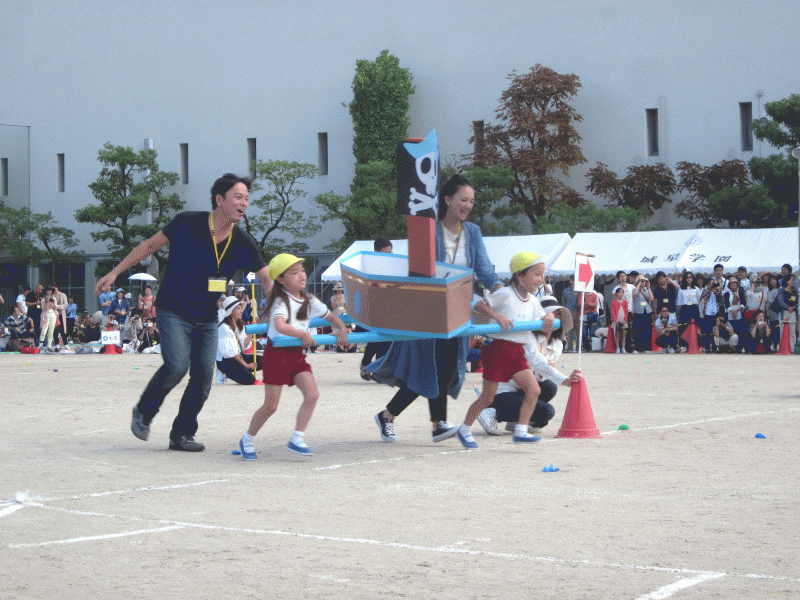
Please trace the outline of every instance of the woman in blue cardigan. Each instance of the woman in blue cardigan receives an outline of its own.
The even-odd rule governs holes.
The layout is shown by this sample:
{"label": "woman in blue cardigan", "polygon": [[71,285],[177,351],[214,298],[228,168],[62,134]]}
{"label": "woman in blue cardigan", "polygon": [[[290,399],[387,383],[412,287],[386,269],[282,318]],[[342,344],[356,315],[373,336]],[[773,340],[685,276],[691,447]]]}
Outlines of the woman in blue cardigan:
{"label": "woman in blue cardigan", "polygon": [[[380,382],[400,388],[383,411],[375,416],[383,441],[395,442],[393,420],[419,396],[428,397],[433,441],[438,442],[455,435],[458,427],[447,422],[447,396],[457,397],[465,379],[468,337],[462,336],[449,339],[425,339],[392,343],[388,352],[368,368]],[[474,188],[465,176],[457,174],[446,181],[439,192],[439,219],[436,224],[436,261],[472,268],[482,285],[492,291],[502,286],[487,255],[480,228],[466,220],[474,204]]]}

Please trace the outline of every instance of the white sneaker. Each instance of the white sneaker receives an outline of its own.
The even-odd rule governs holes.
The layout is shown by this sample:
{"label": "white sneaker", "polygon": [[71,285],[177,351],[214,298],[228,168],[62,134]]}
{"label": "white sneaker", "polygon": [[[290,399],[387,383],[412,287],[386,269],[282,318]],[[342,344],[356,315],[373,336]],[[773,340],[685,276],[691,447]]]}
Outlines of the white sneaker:
{"label": "white sneaker", "polygon": [[623,348],[625,347],[621,348],[621,353],[626,354],[627,354],[627,352],[625,348]]}
{"label": "white sneaker", "polygon": [[496,410],[492,408],[486,408],[478,415],[477,420],[484,430],[489,435],[503,435],[503,431],[499,427],[496,417]]}
{"label": "white sneaker", "polygon": [[676,353],[675,349],[673,348],[669,348],[669,353],[672,354]]}
{"label": "white sneaker", "polygon": [[616,353],[620,354],[621,353],[621,349],[619,348],[617,348],[616,351]]}
{"label": "white sneaker", "polygon": [[215,382],[219,384],[223,384],[225,383],[227,378],[226,375],[219,370],[217,368],[215,378]]}
{"label": "white sneaker", "polygon": [[635,350],[631,353],[636,354],[640,353],[636,350]]}

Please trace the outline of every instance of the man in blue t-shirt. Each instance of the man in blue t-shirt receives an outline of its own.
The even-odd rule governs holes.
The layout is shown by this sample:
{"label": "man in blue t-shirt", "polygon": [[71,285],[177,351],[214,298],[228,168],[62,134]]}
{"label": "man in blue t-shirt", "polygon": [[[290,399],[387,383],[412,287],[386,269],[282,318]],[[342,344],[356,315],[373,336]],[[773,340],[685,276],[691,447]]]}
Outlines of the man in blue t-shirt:
{"label": "man in blue t-shirt", "polygon": [[212,212],[185,212],[177,214],[162,230],[138,246],[118,265],[97,283],[96,293],[114,281],[120,274],[170,243],[169,256],[164,276],[155,304],[163,364],[151,379],[133,410],[131,429],[136,437],[147,441],[151,422],[167,395],[189,371],[189,381],[181,399],[179,411],[172,425],[169,449],[200,452],[205,446],[193,439],[198,428],[197,417],[209,393],[214,374],[217,343],[217,301],[226,284],[238,269],[256,273],[266,294],[271,290],[272,283],[267,274],[267,266],[256,243],[251,236],[237,226],[244,216],[252,180],[228,173],[217,180],[211,188]]}

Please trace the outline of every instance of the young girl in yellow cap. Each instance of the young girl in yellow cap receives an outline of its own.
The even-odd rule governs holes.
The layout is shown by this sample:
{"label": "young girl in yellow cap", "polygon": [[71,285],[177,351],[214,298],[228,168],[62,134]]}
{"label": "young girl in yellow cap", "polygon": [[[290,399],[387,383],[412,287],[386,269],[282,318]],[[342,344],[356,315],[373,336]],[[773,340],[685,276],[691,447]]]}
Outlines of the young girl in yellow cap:
{"label": "young girl in yellow cap", "polygon": [[296,337],[302,339],[302,347],[275,348],[270,341],[264,351],[262,362],[263,379],[265,387],[265,401],[252,417],[249,427],[239,442],[243,460],[256,460],[254,438],[270,416],[276,411],[283,385],[296,385],[303,395],[303,400],[297,415],[295,429],[288,444],[290,450],[302,455],[313,455],[304,440],[304,433],[315,408],[319,393],[310,365],[305,361],[305,349],[314,345],[314,341],[309,331],[309,320],[319,317],[327,319],[337,331],[338,345],[343,346],[347,344],[347,331],[341,319],[328,310],[319,299],[305,291],[307,277],[302,263],[303,259],[287,254],[279,254],[269,262],[269,277],[275,280],[264,311],[269,320],[268,336],[270,340],[279,335]]}
{"label": "young girl in yellow cap", "polygon": [[471,428],[478,415],[492,403],[499,383],[513,380],[525,393],[520,410],[519,419],[513,435],[513,443],[535,443],[542,439],[528,433],[528,424],[540,393],[540,388],[535,377],[526,360],[524,344],[532,342],[532,333],[528,331],[509,332],[514,321],[524,321],[543,320],[543,333],[551,332],[554,319],[553,313],[546,314],[534,293],[544,282],[545,263],[542,257],[533,252],[520,252],[513,257],[510,264],[512,275],[512,284],[488,295],[475,305],[475,311],[489,316],[501,325],[503,332],[489,335],[492,341],[482,349],[483,375],[483,387],[480,397],[470,406],[463,424],[458,428],[457,437],[465,448],[474,449],[478,447],[473,438]]}

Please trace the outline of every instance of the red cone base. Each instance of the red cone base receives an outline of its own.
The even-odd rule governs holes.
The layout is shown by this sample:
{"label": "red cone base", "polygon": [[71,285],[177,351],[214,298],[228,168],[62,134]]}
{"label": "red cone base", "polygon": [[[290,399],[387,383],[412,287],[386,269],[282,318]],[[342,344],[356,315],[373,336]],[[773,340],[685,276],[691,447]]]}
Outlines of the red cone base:
{"label": "red cone base", "polygon": [[792,354],[790,342],[790,337],[789,324],[788,319],[785,319],[783,323],[780,346],[778,351],[774,354],[779,355],[788,355]]}
{"label": "red cone base", "polygon": [[263,386],[264,384],[262,380],[255,380],[253,384],[253,385],[258,386]]}
{"label": "red cone base", "polygon": [[122,349],[114,344],[106,344],[104,347],[103,353],[108,354],[120,354],[122,353]]}
{"label": "red cone base", "polygon": [[658,351],[662,350],[657,344],[656,342],[657,336],[655,324],[653,326],[651,338],[651,351],[654,352],[658,352]]}
{"label": "red cone base", "polygon": [[616,353],[616,345],[614,339],[614,330],[610,325],[608,328],[608,334],[606,340],[606,344],[604,352],[611,353]]}
{"label": "red cone base", "polygon": [[686,341],[688,345],[687,354],[699,354],[700,352],[698,341],[698,330],[693,319],[690,324],[681,336],[684,341]]}
{"label": "red cone base", "polygon": [[581,438],[596,438],[601,437],[596,425],[586,386],[585,379],[572,384],[569,397],[561,427],[556,437]]}

